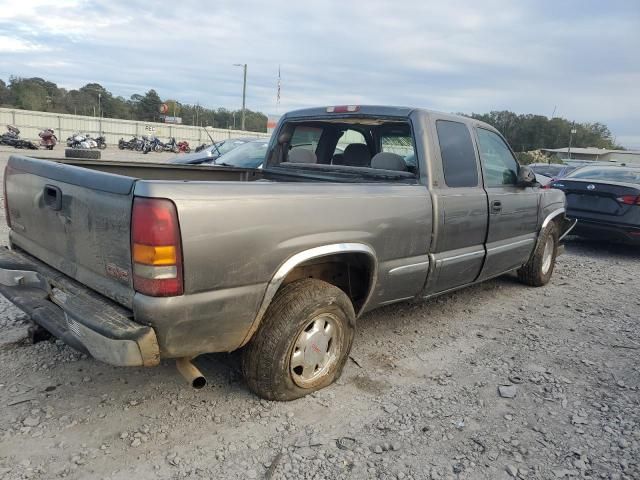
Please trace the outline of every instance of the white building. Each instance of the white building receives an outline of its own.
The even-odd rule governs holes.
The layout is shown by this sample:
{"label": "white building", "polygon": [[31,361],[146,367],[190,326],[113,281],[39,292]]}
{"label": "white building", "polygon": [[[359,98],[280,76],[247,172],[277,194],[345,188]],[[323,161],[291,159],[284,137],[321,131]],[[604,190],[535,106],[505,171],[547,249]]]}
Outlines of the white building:
{"label": "white building", "polygon": [[574,160],[610,162],[640,165],[640,151],[622,150],[616,150],[602,149],[593,147],[583,148],[574,147],[570,149],[570,155],[568,148],[550,149],[540,149],[544,153],[554,155],[565,162],[569,160]]}

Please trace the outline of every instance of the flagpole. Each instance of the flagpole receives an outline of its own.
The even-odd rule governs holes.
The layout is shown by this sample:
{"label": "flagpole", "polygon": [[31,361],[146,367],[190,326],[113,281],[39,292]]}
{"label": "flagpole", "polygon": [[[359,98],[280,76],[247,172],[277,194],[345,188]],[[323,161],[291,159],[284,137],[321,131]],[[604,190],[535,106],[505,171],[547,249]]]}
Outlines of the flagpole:
{"label": "flagpole", "polygon": [[279,114],[280,101],[281,91],[281,74],[280,63],[278,66],[278,77],[277,86],[276,107],[276,113]]}

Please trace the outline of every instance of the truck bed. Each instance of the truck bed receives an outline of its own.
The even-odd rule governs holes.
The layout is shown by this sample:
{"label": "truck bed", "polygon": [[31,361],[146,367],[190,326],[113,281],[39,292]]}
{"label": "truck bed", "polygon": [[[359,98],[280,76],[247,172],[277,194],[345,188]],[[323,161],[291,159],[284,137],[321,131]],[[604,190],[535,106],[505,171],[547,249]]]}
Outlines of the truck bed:
{"label": "truck bed", "polygon": [[54,163],[68,165],[142,180],[209,181],[252,181],[262,178],[261,172],[257,170],[228,167],[200,165],[190,165],[110,161],[55,159]]}

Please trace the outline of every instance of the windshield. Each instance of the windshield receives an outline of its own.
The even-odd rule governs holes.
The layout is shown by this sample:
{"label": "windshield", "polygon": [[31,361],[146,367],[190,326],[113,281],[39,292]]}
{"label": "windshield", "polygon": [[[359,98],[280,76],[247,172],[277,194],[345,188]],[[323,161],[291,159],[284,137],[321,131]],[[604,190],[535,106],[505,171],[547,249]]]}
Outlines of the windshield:
{"label": "windshield", "polygon": [[227,140],[222,142],[218,142],[216,145],[211,147],[213,153],[219,152],[219,155],[223,155],[230,152],[239,146],[245,144],[246,142],[238,140]]}
{"label": "windshield", "polygon": [[640,169],[635,169],[619,167],[594,167],[581,168],[569,174],[566,178],[606,181],[640,184]]}
{"label": "windshield", "polygon": [[269,142],[267,141],[254,142],[256,141],[243,144],[218,159],[215,163],[221,165],[248,168],[258,168],[263,162],[266,155]]}

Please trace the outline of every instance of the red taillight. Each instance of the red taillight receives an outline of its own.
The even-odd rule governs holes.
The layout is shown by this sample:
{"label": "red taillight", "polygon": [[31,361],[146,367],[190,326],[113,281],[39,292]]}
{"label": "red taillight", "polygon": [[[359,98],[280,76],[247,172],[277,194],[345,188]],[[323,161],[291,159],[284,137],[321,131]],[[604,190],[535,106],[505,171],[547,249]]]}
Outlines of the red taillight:
{"label": "red taillight", "polygon": [[6,222],[9,228],[11,228],[11,224],[10,213],[8,204],[7,183],[8,177],[12,174],[13,170],[7,165],[4,170],[3,183],[3,194],[4,210]]}
{"label": "red taillight", "polygon": [[625,195],[617,198],[617,201],[624,204],[629,205],[640,205],[640,196],[630,195]]}
{"label": "red taillight", "polygon": [[133,205],[131,225],[131,246],[134,286],[135,291],[151,296],[161,297],[182,295],[184,290],[183,285],[183,277],[180,229],[175,205],[169,199],[158,199],[135,197]]}
{"label": "red taillight", "polygon": [[353,105],[342,105],[340,106],[331,106],[326,108],[327,113],[351,113],[359,111],[360,107],[361,106]]}

